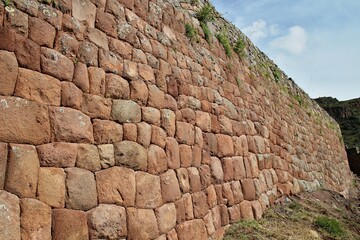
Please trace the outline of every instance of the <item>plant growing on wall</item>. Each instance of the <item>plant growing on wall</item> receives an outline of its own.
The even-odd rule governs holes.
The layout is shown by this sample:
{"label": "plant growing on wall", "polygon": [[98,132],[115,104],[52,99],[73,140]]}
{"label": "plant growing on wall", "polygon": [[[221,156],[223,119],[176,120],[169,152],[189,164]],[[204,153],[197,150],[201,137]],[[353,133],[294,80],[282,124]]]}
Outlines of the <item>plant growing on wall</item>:
{"label": "plant growing on wall", "polygon": [[197,39],[197,33],[198,35],[197,31],[191,24],[187,23],[185,25],[185,34],[189,39],[191,41],[196,41]]}
{"label": "plant growing on wall", "polygon": [[215,14],[214,7],[207,3],[208,4],[205,4],[200,11],[196,13],[195,17],[201,22],[202,22],[206,23],[214,20],[215,18]]}
{"label": "plant growing on wall", "polygon": [[235,53],[236,53],[240,56],[243,56],[244,55],[245,43],[243,39],[242,40],[241,36],[239,36],[238,39],[235,44],[233,48]]}
{"label": "plant growing on wall", "polygon": [[223,33],[218,33],[216,36],[217,38],[224,48],[227,56],[230,57],[232,52],[232,48],[228,36]]}
{"label": "plant growing on wall", "polygon": [[209,28],[207,24],[208,23],[200,22],[200,25],[203,30],[205,36],[205,40],[210,44],[211,44],[211,33]]}

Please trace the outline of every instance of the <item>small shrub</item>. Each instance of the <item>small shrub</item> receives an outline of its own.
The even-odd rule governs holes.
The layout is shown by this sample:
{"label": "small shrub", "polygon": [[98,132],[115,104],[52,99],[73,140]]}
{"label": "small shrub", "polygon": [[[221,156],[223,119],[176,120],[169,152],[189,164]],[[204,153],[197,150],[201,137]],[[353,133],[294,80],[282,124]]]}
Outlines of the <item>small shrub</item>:
{"label": "small shrub", "polygon": [[185,25],[185,35],[191,40],[189,41],[193,41],[196,40],[197,32],[196,30],[191,24],[187,23]]}
{"label": "small shrub", "polygon": [[341,225],[336,219],[334,219],[324,216],[321,216],[317,217],[314,223],[315,226],[321,229],[322,229],[332,236],[335,237],[340,237],[344,235],[345,233],[342,226]]}
{"label": "small shrub", "polygon": [[207,3],[207,4],[204,5],[200,11],[196,13],[195,17],[201,22],[202,22],[206,23],[214,20],[215,18],[215,16],[214,7]]}
{"label": "small shrub", "polygon": [[190,2],[192,6],[197,6],[199,4],[199,0],[191,0],[191,2]]}
{"label": "small shrub", "polygon": [[200,25],[203,30],[205,36],[205,40],[210,44],[211,44],[211,33],[209,28],[207,24],[203,22],[200,22]]}
{"label": "small shrub", "polygon": [[245,44],[245,42],[241,38],[239,35],[238,39],[235,44],[233,50],[234,48],[234,52],[238,54],[240,56],[242,56],[244,54]]}
{"label": "small shrub", "polygon": [[217,38],[224,48],[227,56],[230,57],[231,55],[231,45],[229,39],[226,35],[222,33],[218,33],[216,36]]}

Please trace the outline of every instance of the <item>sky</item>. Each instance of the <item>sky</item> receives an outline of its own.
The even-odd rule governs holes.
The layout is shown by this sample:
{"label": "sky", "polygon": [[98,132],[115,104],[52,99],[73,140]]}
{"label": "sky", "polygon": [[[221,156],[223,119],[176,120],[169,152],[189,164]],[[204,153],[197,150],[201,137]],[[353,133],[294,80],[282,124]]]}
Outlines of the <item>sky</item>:
{"label": "sky", "polygon": [[234,24],[251,39],[254,44],[267,55],[290,77],[313,98],[327,96],[335,97],[339,100],[346,100],[360,97],[360,0],[210,0],[217,10],[227,19]]}

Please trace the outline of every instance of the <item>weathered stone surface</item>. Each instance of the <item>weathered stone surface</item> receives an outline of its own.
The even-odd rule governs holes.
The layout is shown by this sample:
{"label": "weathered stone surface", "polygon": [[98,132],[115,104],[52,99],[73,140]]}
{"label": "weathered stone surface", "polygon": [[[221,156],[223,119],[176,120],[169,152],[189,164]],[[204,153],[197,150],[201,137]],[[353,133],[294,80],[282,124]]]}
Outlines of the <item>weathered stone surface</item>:
{"label": "weathered stone surface", "polygon": [[95,95],[104,96],[105,94],[105,79],[106,75],[104,70],[101,68],[94,67],[90,67],[88,68],[89,82],[90,86],[89,93]]}
{"label": "weathered stone surface", "polygon": [[211,130],[211,118],[209,114],[209,113],[204,112],[200,111],[196,111],[196,126],[198,126],[202,131],[206,132],[210,132]]}
{"label": "weathered stone surface", "polygon": [[176,126],[176,116],[174,112],[168,109],[162,109],[161,112],[161,125],[164,129],[166,132],[168,136],[173,137],[175,136]]}
{"label": "weathered stone surface", "polygon": [[[5,27],[1,26],[0,29],[0,39],[4,40],[0,42],[0,49],[2,50],[6,50],[12,52],[14,52],[15,40],[15,34],[14,30],[10,27]],[[2,19],[1,12],[0,13],[0,24],[1,22],[1,17]]]}
{"label": "weathered stone surface", "polygon": [[110,119],[111,105],[112,103],[110,99],[107,99],[98,95],[84,94],[83,97],[82,108],[82,112],[92,118],[106,119]]}
{"label": "weathered stone surface", "polygon": [[16,48],[14,49],[20,67],[21,66],[36,71],[40,71],[40,46],[31,40],[26,38],[22,35],[16,34],[15,40]]}
{"label": "weathered stone surface", "polygon": [[6,236],[6,239],[17,240],[17,239],[21,239],[20,230],[20,213],[19,198],[15,195],[12,194],[5,191],[0,190],[0,206],[2,206],[0,210],[0,236]]}
{"label": "weathered stone surface", "polygon": [[195,193],[192,194],[193,205],[194,207],[194,217],[197,218],[203,218],[207,213],[209,209],[209,207],[207,203],[207,200],[206,193],[202,191]]}
{"label": "weathered stone surface", "polygon": [[126,140],[136,142],[137,140],[137,124],[133,123],[124,123],[123,126],[123,139]]}
{"label": "weathered stone surface", "polygon": [[241,184],[243,192],[244,198],[246,200],[250,201],[255,200],[255,188],[254,181],[251,179],[243,179],[245,180],[241,180]]}
{"label": "weathered stone surface", "polygon": [[50,138],[50,127],[47,107],[34,102],[19,98],[11,97],[0,97],[0,110],[2,113],[0,116],[0,142],[24,143],[35,144],[35,145],[49,142]]}
{"label": "weathered stone surface", "polygon": [[[42,47],[41,50],[41,66],[42,72],[50,75],[61,80],[71,81],[73,77],[74,69],[74,65],[72,61],[68,58],[60,53],[54,50],[48,48]],[[66,71],[63,70],[66,69]]]}
{"label": "weathered stone surface", "polygon": [[39,156],[40,164],[41,167],[58,167],[63,168],[70,167],[74,167],[75,165],[77,153],[77,145],[72,143],[58,142],[54,143],[51,143],[37,146],[36,148]]}
{"label": "weathered stone surface", "polygon": [[52,209],[52,238],[55,240],[73,239],[80,240],[88,240],[89,236],[88,235],[88,229],[86,213],[82,211],[77,210],[63,209]]}
{"label": "weathered stone surface", "polygon": [[246,176],[245,167],[243,162],[243,158],[241,157],[233,157],[233,167],[234,179],[236,180],[240,180],[245,178]]}
{"label": "weathered stone surface", "polygon": [[155,210],[155,215],[156,215],[160,233],[166,233],[176,226],[176,211],[175,204],[173,203],[167,203],[169,204],[164,204],[164,205],[156,209]]}
{"label": "weathered stone surface", "polygon": [[249,220],[253,220],[254,218],[253,211],[252,207],[251,202],[247,201],[244,201],[240,203],[240,210],[242,219]]}
{"label": "weathered stone surface", "polygon": [[125,206],[134,206],[135,202],[135,175],[134,171],[126,168],[118,167],[113,167],[108,169],[100,171],[96,173],[97,187],[98,195],[100,203],[104,203],[115,204]]}
{"label": "weathered stone surface", "polygon": [[180,156],[179,147],[178,143],[175,138],[171,137],[167,137],[169,138],[166,138],[166,152],[168,160],[168,167],[172,169],[178,169],[180,166],[181,161],[180,160]]}
{"label": "weathered stone surface", "polygon": [[188,172],[186,168],[179,168],[177,169],[176,170],[177,176],[182,193],[186,193],[190,192],[190,185]]}
{"label": "weathered stone surface", "polygon": [[52,105],[56,106],[60,106],[61,98],[61,86],[60,81],[50,76],[36,72],[31,70],[20,68],[19,73],[18,79],[14,95],[25,98],[29,100],[35,101],[42,104]]}
{"label": "weathered stone surface", "polygon": [[39,200],[54,208],[63,208],[65,205],[65,173],[62,168],[42,167],[39,170],[38,180],[37,197]]}
{"label": "weathered stone surface", "polygon": [[128,236],[128,239],[135,240],[149,239],[153,239],[159,236],[159,231],[157,223],[157,220],[153,210],[151,209],[144,209],[128,208],[127,211]]}
{"label": "weathered stone surface", "polygon": [[176,174],[174,170],[171,169],[161,175],[160,176],[161,184],[161,188],[162,198],[164,202],[173,202],[181,197],[181,194],[179,185],[178,180],[176,176]]}
{"label": "weathered stone surface", "polygon": [[23,198],[25,199],[21,199],[20,205],[21,209],[21,239],[38,239],[51,240],[51,207],[37,200],[28,198]]}
{"label": "weathered stone surface", "polygon": [[49,109],[50,118],[52,131],[52,137],[51,137],[53,141],[59,141],[79,143],[91,143],[94,141],[93,134],[93,130],[91,122],[89,117],[81,112],[73,109],[61,107],[56,107]]}
{"label": "weathered stone surface", "polygon": [[7,164],[8,154],[8,145],[5,143],[0,143],[0,190],[3,190],[5,181],[5,177]]}
{"label": "weathered stone surface", "polygon": [[123,142],[118,142],[114,144],[114,148],[116,165],[122,166],[127,166],[135,170],[139,170],[146,171],[148,166],[147,156],[147,152],[145,148],[139,144],[135,142],[129,141],[121,141]]}
{"label": "weathered stone surface", "polygon": [[130,95],[131,99],[138,103],[145,106],[148,100],[148,94],[149,96],[148,88],[144,81],[140,80],[134,80],[130,82]]}
{"label": "weathered stone surface", "polygon": [[18,72],[18,65],[16,57],[14,53],[6,51],[0,50],[0,77],[1,75],[0,82],[0,95],[7,95],[11,96],[14,92],[15,86],[17,80]]}
{"label": "weathered stone surface", "polygon": [[5,190],[9,192],[13,193],[22,198],[35,198],[37,186],[38,178],[39,165],[39,161],[35,147],[30,145],[10,144],[9,147],[9,158],[7,166],[7,176],[5,184]]}
{"label": "weathered stone surface", "polygon": [[155,208],[161,205],[163,202],[161,194],[160,177],[146,173],[142,172],[137,172],[136,175],[136,206],[139,208]]}
{"label": "weathered stone surface", "polygon": [[117,206],[113,205],[104,204],[100,204],[99,206],[87,212],[90,239],[119,239],[126,236],[127,234],[126,215],[126,211],[124,207]]}
{"label": "weathered stone surface", "polygon": [[161,148],[165,148],[166,142],[166,131],[161,128],[157,126],[153,125],[152,124],[152,128],[151,132],[152,136],[151,137],[151,141],[152,143],[157,145],[161,147]]}
{"label": "weathered stone surface", "polygon": [[165,152],[163,149],[156,145],[153,144],[149,146],[148,151],[148,172],[152,174],[158,174],[166,171],[167,169],[167,157]]}
{"label": "weathered stone surface", "polygon": [[192,151],[191,147],[185,144],[180,144],[179,147],[180,157],[181,167],[190,167],[192,165],[193,157]]}
{"label": "weathered stone surface", "polygon": [[160,125],[160,111],[158,109],[151,107],[142,107],[142,120],[150,124],[152,124],[158,126]]}
{"label": "weathered stone surface", "polygon": [[181,122],[177,121],[176,124],[176,138],[179,143],[183,143],[189,145],[193,145],[194,143],[194,126],[189,123]]}
{"label": "weathered stone surface", "polygon": [[88,73],[86,65],[84,63],[78,62],[75,66],[73,79],[73,83],[85,93],[89,93],[90,89],[90,86]]}
{"label": "weathered stone surface", "polygon": [[104,71],[108,73],[121,74],[123,70],[123,61],[121,58],[111,51],[105,50],[101,48],[99,50],[99,63],[100,67],[104,69]]}
{"label": "weathered stone surface", "polygon": [[115,165],[114,150],[114,146],[111,144],[102,144],[104,145],[99,145],[97,146],[98,148],[100,160],[101,168],[105,169],[111,167]]}
{"label": "weathered stone surface", "polygon": [[141,121],[141,109],[139,105],[133,101],[129,100],[113,100],[113,103],[111,113],[111,117],[115,120],[121,123],[128,123],[132,122],[136,123]]}
{"label": "weathered stone surface", "polygon": [[86,40],[80,43],[78,55],[79,60],[87,66],[98,66],[98,47],[93,43],[89,41]]}
{"label": "weathered stone surface", "polygon": [[90,27],[94,27],[95,23],[96,10],[96,6],[88,0],[83,1],[81,0],[73,0],[72,3],[72,13],[73,17],[81,21],[85,21],[87,26]]}
{"label": "weathered stone surface", "polygon": [[33,17],[29,17],[29,38],[41,46],[45,46],[51,48],[53,47],[56,31],[54,27],[50,24],[45,21],[38,18]]}
{"label": "weathered stone surface", "polygon": [[102,49],[109,50],[107,37],[105,33],[104,33],[98,29],[90,27],[88,27],[86,32],[85,33],[85,37]]}
{"label": "weathered stone surface", "polygon": [[218,183],[223,181],[224,179],[224,173],[222,167],[221,161],[217,158],[215,157],[211,157],[211,173],[214,180],[214,181]]}
{"label": "weathered stone surface", "polygon": [[93,173],[87,170],[78,168],[65,168],[66,176],[66,187],[67,191],[66,198],[66,208],[74,209],[79,210],[85,210],[85,211],[97,206],[97,192],[95,179]]}
{"label": "weathered stone surface", "polygon": [[177,225],[176,230],[178,235],[178,239],[180,240],[195,239],[204,240],[208,239],[206,227],[204,222],[200,219],[194,219],[196,220],[187,221]]}
{"label": "weathered stone surface", "polygon": [[212,213],[210,210],[207,215],[203,219],[207,229],[208,234],[211,235],[215,232],[215,229],[213,221]]}
{"label": "weathered stone surface", "polygon": [[94,172],[100,170],[101,168],[100,158],[98,150],[96,146],[94,145],[84,144],[80,144],[78,145],[77,154],[76,167],[77,167],[89,170]]}
{"label": "weathered stone surface", "polygon": [[130,89],[128,81],[117,75],[113,74],[106,74],[106,88],[105,97],[109,98],[118,99],[129,99],[130,95]]}
{"label": "weathered stone surface", "polygon": [[218,155],[219,157],[232,156],[234,153],[234,148],[232,138],[229,136],[227,135],[219,134],[217,135],[218,151]]}
{"label": "weathered stone surface", "polygon": [[69,107],[74,108],[78,110],[80,110],[83,99],[83,92],[74,84],[70,82],[62,82],[61,85],[61,105],[65,107]]}
{"label": "weathered stone surface", "polygon": [[94,139],[96,144],[105,144],[109,143],[120,142],[123,138],[123,129],[121,125],[111,121],[105,120],[100,120],[96,119],[92,121],[94,122],[93,123]]}
{"label": "weathered stone surface", "polygon": [[55,43],[55,50],[61,53],[70,59],[75,63],[73,64],[78,64],[76,57],[78,53],[80,45],[79,41],[77,40],[75,36],[66,32],[58,32]]}
{"label": "weathered stone surface", "polygon": [[145,122],[141,122],[136,125],[137,127],[137,142],[142,145],[146,148],[147,148],[150,146],[151,140],[151,125]]}

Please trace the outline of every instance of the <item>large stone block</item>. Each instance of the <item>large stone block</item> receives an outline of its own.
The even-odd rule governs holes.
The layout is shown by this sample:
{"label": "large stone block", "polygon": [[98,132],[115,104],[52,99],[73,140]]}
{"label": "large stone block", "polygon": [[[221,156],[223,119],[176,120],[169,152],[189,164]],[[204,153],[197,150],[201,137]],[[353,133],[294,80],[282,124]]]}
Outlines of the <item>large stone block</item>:
{"label": "large stone block", "polygon": [[19,65],[20,66],[36,71],[40,71],[40,46],[31,40],[21,35],[17,34],[16,35],[15,39],[16,46],[14,50],[18,61]]}
{"label": "large stone block", "polygon": [[19,73],[17,84],[15,90],[15,95],[21,97],[43,104],[58,106],[60,106],[61,100],[61,85],[60,81],[50,76],[36,72],[31,70],[20,68]]}
{"label": "large stone block", "polygon": [[240,204],[240,210],[242,219],[249,220],[253,220],[254,218],[252,206],[251,202],[247,201],[242,201]]}
{"label": "large stone block", "polygon": [[175,136],[176,126],[176,117],[175,113],[171,110],[167,109],[162,109],[161,112],[161,126],[166,132],[168,136],[173,137]]}
{"label": "large stone block", "polygon": [[151,140],[151,125],[145,122],[141,122],[137,124],[136,123],[137,129],[137,142],[146,148],[147,148],[150,146]]}
{"label": "large stone block", "polygon": [[142,172],[137,172],[136,175],[136,207],[141,208],[155,208],[160,206],[163,202],[162,198],[161,191],[160,177],[158,176]]}
{"label": "large stone block", "polygon": [[38,239],[51,240],[51,218],[52,216],[51,207],[37,200],[28,198],[25,198],[20,200],[21,214],[21,239]]}
{"label": "large stone block", "polygon": [[130,95],[130,89],[128,81],[127,81],[120,76],[115,74],[106,74],[106,88],[105,97],[116,99],[129,99]]}
{"label": "large stone block", "polygon": [[194,219],[196,220],[187,221],[177,225],[176,230],[178,235],[178,239],[181,240],[195,239],[200,240],[204,240],[208,239],[208,237],[206,227],[204,221],[201,219]]}
{"label": "large stone block", "polygon": [[186,168],[180,168],[176,169],[177,176],[182,193],[186,193],[190,192],[190,187],[189,176],[188,172]]}
{"label": "large stone block", "polygon": [[15,86],[17,80],[18,72],[18,65],[16,57],[14,53],[6,51],[0,50],[0,77],[1,75],[0,82],[0,95],[7,95],[11,96],[14,92]]}
{"label": "large stone block", "polygon": [[29,20],[29,38],[41,46],[45,46],[51,48],[53,47],[54,39],[55,39],[56,31],[54,27],[50,24],[45,21],[40,19],[41,18],[30,17]]}
{"label": "large stone block", "polygon": [[122,237],[126,237],[127,233],[126,215],[126,211],[124,207],[117,206],[104,204],[100,204],[99,206],[87,212],[87,216],[88,220],[90,239],[119,239]]}
{"label": "large stone block", "polygon": [[5,143],[0,143],[0,189],[1,191],[4,187],[6,170],[7,165],[8,149],[8,145]]}
{"label": "large stone block", "polygon": [[115,165],[114,150],[114,146],[111,144],[102,144],[104,145],[99,145],[97,146],[98,148],[100,159],[100,163],[102,168],[105,169],[111,167]]}
{"label": "large stone block", "polygon": [[176,169],[180,168],[180,162],[181,164],[180,158],[180,154],[179,147],[178,143],[175,138],[171,137],[167,137],[166,140],[166,151],[168,162],[168,167],[172,169]]}
{"label": "large stone block", "polygon": [[135,174],[133,170],[126,168],[119,167],[115,166],[108,169],[96,172],[96,179],[99,203],[103,203],[114,204],[124,206],[135,206]]}
{"label": "large stone block", "polygon": [[1,205],[0,212],[0,236],[6,237],[2,239],[6,239],[13,240],[17,240],[21,239],[20,230],[20,213],[19,198],[15,195],[12,194],[5,191],[0,190],[0,207]]}
{"label": "large stone block", "polygon": [[165,148],[166,142],[166,138],[167,136],[165,130],[164,130],[160,127],[153,125],[152,124],[152,129],[151,134],[152,134],[151,138],[151,142],[161,147],[161,148]]}
{"label": "large stone block", "polygon": [[193,145],[194,143],[194,127],[192,124],[178,121],[177,123],[176,121],[176,138],[179,143],[181,143],[189,145]]}
{"label": "large stone block", "polygon": [[21,198],[35,198],[37,186],[38,178],[39,165],[39,161],[35,147],[30,145],[10,144],[9,147],[9,157],[7,169],[7,178],[5,184],[5,190],[15,194]]}
{"label": "large stone block", "polygon": [[135,170],[139,170],[146,171],[148,166],[147,158],[148,158],[146,149],[138,143],[130,141],[121,141],[123,142],[118,142],[114,144],[114,149],[116,165],[122,166],[121,165],[129,167]]}
{"label": "large stone block", "polygon": [[85,33],[85,37],[89,40],[94,43],[101,49],[109,50],[107,37],[105,33],[96,28],[88,27]]}
{"label": "large stone block", "polygon": [[0,110],[2,114],[0,114],[0,142],[25,143],[37,145],[49,142],[50,138],[50,127],[48,111],[47,107],[34,102],[19,98],[11,97],[0,97]]}
{"label": "large stone block", "polygon": [[104,70],[101,68],[93,67],[89,67],[88,70],[89,80],[90,86],[89,93],[95,95],[104,96],[105,94],[105,79],[106,75]]}
{"label": "large stone block", "polygon": [[157,218],[158,225],[159,227],[160,233],[166,233],[176,226],[176,211],[175,204],[173,203],[167,203],[169,204],[164,204],[164,205],[156,209],[155,210],[155,214]]}
{"label": "large stone block", "polygon": [[174,170],[171,169],[164,173],[160,176],[161,184],[161,189],[162,197],[164,202],[173,202],[181,197],[181,194],[178,180],[176,176],[176,174]]}
{"label": "large stone block", "polygon": [[65,171],[61,168],[54,168],[50,167],[50,168],[43,167],[39,169],[37,196],[39,200],[47,204],[52,207],[59,208],[63,208],[65,205]]}
{"label": "large stone block", "polygon": [[96,144],[106,144],[110,143],[119,142],[123,139],[123,129],[121,125],[111,121],[105,120],[100,120],[97,119],[93,120],[93,125],[94,139]]}
{"label": "large stone block", "polygon": [[217,158],[215,157],[211,157],[211,171],[212,177],[216,183],[219,183],[223,181],[224,179],[224,173],[222,167],[221,161]]}
{"label": "large stone block", "polygon": [[49,108],[52,133],[52,140],[60,142],[62,141],[66,142],[83,143],[91,143],[94,141],[93,134],[93,128],[89,117],[81,112],[70,108],[55,107],[50,109]]}
{"label": "large stone block", "polygon": [[218,152],[217,152],[219,157],[221,157],[232,156],[234,153],[234,148],[233,141],[231,137],[231,136],[221,134],[217,134]]}
{"label": "large stone block", "polygon": [[97,206],[97,192],[95,178],[93,173],[87,170],[78,168],[65,168],[66,176],[66,187],[67,191],[66,200],[66,208],[81,210],[85,210],[85,211]]}
{"label": "large stone block", "polygon": [[63,209],[52,209],[52,240],[89,240],[88,231],[88,227],[86,213],[82,211],[77,210]]}
{"label": "large stone block", "polygon": [[87,26],[89,27],[93,27],[95,26],[96,6],[89,0],[73,0],[72,3],[72,16],[77,19],[81,21],[85,21]]}
{"label": "large stone block", "polygon": [[250,201],[255,200],[256,193],[255,188],[254,181],[251,179],[243,179],[245,180],[241,180],[241,184],[243,192],[244,199]]}
{"label": "large stone block", "polygon": [[153,144],[149,146],[148,153],[148,172],[152,174],[158,174],[166,171],[167,169],[167,157],[165,152],[163,149],[156,145]]}
{"label": "large stone block", "polygon": [[68,107],[73,108],[79,110],[81,109],[81,105],[83,101],[83,93],[74,83],[68,82],[62,82],[61,85],[61,105],[65,107]]}
{"label": "large stone block", "polygon": [[52,143],[40,145],[36,147],[39,156],[40,162],[40,166],[43,167],[57,167],[59,168],[74,167],[75,165],[77,154],[77,145],[73,143],[57,142],[56,143]]}
{"label": "large stone block", "polygon": [[96,95],[87,94],[83,94],[82,108],[82,112],[92,118],[106,119],[110,119],[111,105],[112,103],[110,99],[107,99],[103,97]]}
{"label": "large stone block", "polygon": [[94,172],[100,170],[101,170],[100,156],[99,155],[98,149],[95,145],[85,144],[79,144],[78,147],[77,152],[77,156],[76,167],[77,167],[89,170]]}
{"label": "large stone block", "polygon": [[129,100],[113,100],[112,110],[111,113],[111,117],[115,120],[121,123],[132,123],[130,122],[136,123],[141,121],[141,109],[139,105],[133,101]]}
{"label": "large stone block", "polygon": [[131,240],[156,239],[159,235],[159,231],[157,223],[156,217],[153,210],[151,209],[145,209],[127,208],[127,213],[128,235],[128,239]]}
{"label": "large stone block", "polygon": [[209,207],[207,201],[207,197],[205,192],[201,191],[200,192],[194,193],[192,194],[192,198],[194,210],[194,217],[197,218],[202,218],[208,213]]}
{"label": "large stone block", "polygon": [[60,53],[54,50],[48,48],[42,47],[41,50],[41,66],[42,72],[50,75],[61,80],[71,81],[73,77],[74,69],[74,65],[72,61],[68,58]]}

